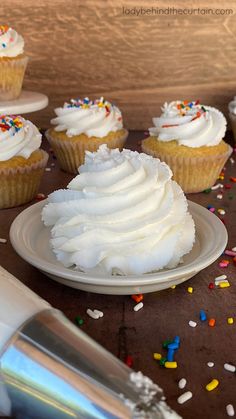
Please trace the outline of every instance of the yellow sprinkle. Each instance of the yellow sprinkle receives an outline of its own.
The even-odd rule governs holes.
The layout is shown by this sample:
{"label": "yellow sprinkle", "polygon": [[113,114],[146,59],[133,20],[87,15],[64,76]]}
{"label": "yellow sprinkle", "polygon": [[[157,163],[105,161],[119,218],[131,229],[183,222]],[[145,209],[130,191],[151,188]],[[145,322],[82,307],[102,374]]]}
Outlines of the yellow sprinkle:
{"label": "yellow sprinkle", "polygon": [[188,287],[188,292],[192,294],[193,292],[193,287]]}
{"label": "yellow sprinkle", "polygon": [[159,353],[153,353],[153,358],[156,360],[160,360],[162,357],[163,356]]}
{"label": "yellow sprinkle", "polygon": [[206,389],[207,391],[211,391],[215,389],[219,384],[219,381],[217,379],[213,379],[211,382],[206,385]]}
{"label": "yellow sprinkle", "polygon": [[224,176],[219,176],[218,179],[223,180],[224,180]]}
{"label": "yellow sprinkle", "polygon": [[221,281],[223,282],[219,282],[219,284],[218,284],[220,288],[225,288],[230,286],[230,283],[229,282],[225,282]]}
{"label": "yellow sprinkle", "polygon": [[165,363],[165,367],[168,368],[172,369],[177,368],[177,362],[173,361],[174,362],[166,361]]}
{"label": "yellow sprinkle", "polygon": [[231,317],[227,319],[228,324],[233,324],[234,323],[234,319]]}
{"label": "yellow sprinkle", "polygon": [[176,285],[174,285],[170,287],[172,288],[170,289],[175,289],[176,287]]}

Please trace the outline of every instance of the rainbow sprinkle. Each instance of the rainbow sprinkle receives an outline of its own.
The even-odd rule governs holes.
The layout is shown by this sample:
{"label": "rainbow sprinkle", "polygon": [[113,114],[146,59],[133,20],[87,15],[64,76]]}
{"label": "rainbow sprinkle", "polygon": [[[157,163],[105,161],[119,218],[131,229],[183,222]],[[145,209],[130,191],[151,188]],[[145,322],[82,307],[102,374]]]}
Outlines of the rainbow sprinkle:
{"label": "rainbow sprinkle", "polygon": [[5,34],[9,29],[9,26],[7,25],[0,25],[0,36]]}
{"label": "rainbow sprinkle", "polygon": [[[178,111],[178,114],[181,116],[191,115],[192,117],[191,122],[195,120],[203,115],[205,115],[209,111],[202,105],[200,105],[200,101],[198,100],[190,102],[189,102],[185,100],[184,101],[176,103],[176,107]],[[179,124],[165,124],[161,126],[163,127],[161,128],[167,128],[172,127],[179,126]]]}
{"label": "rainbow sprinkle", "polygon": [[1,115],[0,118],[0,131],[4,132],[12,129],[13,131],[13,135],[19,131],[23,126],[23,121],[21,117],[19,116],[9,116]]}
{"label": "rainbow sprinkle", "polygon": [[176,106],[179,111],[180,115],[185,116],[187,112],[188,111],[189,111],[194,107],[198,107],[198,111],[193,119],[195,119],[201,116],[202,114],[207,112],[207,111],[203,105],[200,105],[200,101],[198,100],[190,102],[189,102],[185,100],[177,104]]}
{"label": "rainbow sprinkle", "polygon": [[71,98],[70,103],[66,103],[64,104],[64,108],[74,108],[74,107],[83,109],[100,108],[105,108],[107,115],[110,113],[111,109],[111,103],[107,101],[102,97],[93,101],[91,100],[87,97],[83,98],[85,99],[72,99]]}

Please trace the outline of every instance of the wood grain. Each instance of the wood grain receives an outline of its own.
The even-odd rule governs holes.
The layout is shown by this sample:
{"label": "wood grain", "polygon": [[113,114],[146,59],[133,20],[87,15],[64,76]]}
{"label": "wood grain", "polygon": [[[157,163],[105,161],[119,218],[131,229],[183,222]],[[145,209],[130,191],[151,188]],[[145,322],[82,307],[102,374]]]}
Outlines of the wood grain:
{"label": "wood grain", "polygon": [[2,22],[9,24],[25,37],[25,49],[30,58],[24,82],[25,89],[43,92],[49,96],[50,103],[48,108],[30,117],[42,127],[48,127],[53,116],[53,109],[72,97],[87,96],[94,98],[101,95],[115,102],[123,112],[126,125],[129,129],[146,129],[150,126],[152,117],[158,114],[162,102],[177,99],[200,99],[203,103],[217,106],[226,113],[229,100],[236,94],[236,47],[236,0],[213,0],[209,3],[201,0],[176,2],[172,0],[142,0],[142,7],[151,9],[190,8],[232,9],[233,15],[205,15],[201,14],[189,15],[158,14],[136,16],[131,14],[141,6],[139,0],[127,0],[123,6],[118,0],[68,0],[36,1],[11,0],[0,5],[0,17]]}

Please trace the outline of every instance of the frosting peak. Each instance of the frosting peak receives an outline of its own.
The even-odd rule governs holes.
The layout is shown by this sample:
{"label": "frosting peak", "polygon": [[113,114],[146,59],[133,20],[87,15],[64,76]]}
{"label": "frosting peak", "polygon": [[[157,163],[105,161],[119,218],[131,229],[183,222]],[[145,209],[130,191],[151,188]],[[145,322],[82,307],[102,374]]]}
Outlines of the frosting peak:
{"label": "frosting peak", "polygon": [[66,131],[67,136],[71,137],[76,135],[85,134],[89,137],[95,136],[101,138],[105,136],[110,132],[119,130],[123,128],[122,115],[120,111],[116,106],[105,100],[102,96],[100,99],[93,101],[88,98],[80,99],[73,99],[68,103],[66,102],[63,107],[54,109],[57,117],[51,120],[52,125],[56,125],[55,130],[58,131]]}
{"label": "frosting peak", "polygon": [[0,25],[0,57],[15,57],[23,53],[24,51],[24,40],[22,36],[18,34],[15,30],[10,27],[6,25]]}
{"label": "frosting peak", "polygon": [[188,212],[186,199],[180,187],[171,179],[172,173],[168,166],[159,160],[145,154],[124,149],[121,153],[118,149],[109,150],[106,145],[102,145],[96,153],[86,152],[85,164],[80,167],[80,174],[71,181],[66,190],[58,190],[49,195],[48,204],[43,208],[42,217],[45,225],[52,226],[51,235],[51,244],[56,257],[67,267],[74,266],[78,269],[86,272],[130,274],[142,274],[158,270],[167,267],[171,268],[177,265],[181,260],[182,256],[191,250],[194,240],[194,224],[191,216]]}
{"label": "frosting peak", "polygon": [[209,106],[203,106],[197,101],[190,102],[186,101],[175,101],[163,104],[161,117],[153,118],[154,127],[150,128],[149,132],[151,136],[156,136],[161,141],[167,141],[176,140],[179,144],[191,147],[212,146],[219,144],[225,134],[226,128],[226,120],[223,114],[218,110]]}
{"label": "frosting peak", "polygon": [[27,158],[31,155],[33,151],[37,150],[41,144],[41,140],[42,136],[36,127],[29,121],[20,116],[8,116],[0,115],[0,161],[5,161],[10,159],[16,156],[21,156]]}

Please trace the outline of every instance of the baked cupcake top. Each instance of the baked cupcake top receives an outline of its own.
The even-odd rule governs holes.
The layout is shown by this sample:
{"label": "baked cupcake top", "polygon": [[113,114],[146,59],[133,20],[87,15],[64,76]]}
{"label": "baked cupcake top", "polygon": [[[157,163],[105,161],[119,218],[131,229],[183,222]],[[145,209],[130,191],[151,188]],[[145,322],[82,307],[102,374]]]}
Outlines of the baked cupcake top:
{"label": "baked cupcake top", "polygon": [[183,145],[195,148],[203,146],[214,146],[220,143],[224,136],[226,131],[226,120],[223,114],[218,110],[209,106],[202,105],[197,101],[190,102],[186,101],[174,101],[170,103],[165,103],[162,109],[161,117],[153,118],[153,122],[155,126],[149,129],[150,135],[158,137],[158,140],[167,142],[169,141],[176,140],[179,145]]}
{"label": "baked cupcake top", "polygon": [[21,116],[8,116],[0,115],[0,161],[5,161],[10,159],[16,156],[21,156],[27,158],[36,150],[41,146],[41,140],[42,136],[36,126],[28,120],[26,120]]}
{"label": "baked cupcake top", "polygon": [[67,267],[75,265],[77,269],[87,272],[101,273],[140,274],[158,270],[166,267],[171,268],[177,265],[181,260],[182,256],[191,250],[194,240],[194,224],[191,216],[188,212],[188,205],[183,192],[176,182],[171,180],[172,172],[166,164],[143,153],[134,152],[129,150],[110,149],[104,144],[99,147],[98,152],[90,152],[86,151],[85,164],[80,167],[80,174],[71,181],[66,189],[53,192],[48,198],[48,204],[43,208],[42,217],[46,226],[53,226],[51,231],[52,237],[51,242],[52,248],[58,259]]}
{"label": "baked cupcake top", "polygon": [[67,136],[71,137],[76,135],[85,134],[89,137],[95,136],[96,137],[101,138],[105,136],[110,132],[114,132],[123,128],[122,116],[120,111],[116,106],[105,100],[102,97],[93,101],[88,98],[80,99],[71,99],[69,103],[66,102],[63,107],[57,108],[55,110],[57,117],[51,120],[52,125],[56,125],[55,130],[58,131],[66,131]]}
{"label": "baked cupcake top", "polygon": [[233,114],[234,115],[236,115],[236,95],[233,100],[230,102],[228,106],[229,112]]}
{"label": "baked cupcake top", "polygon": [[0,25],[0,57],[15,57],[23,53],[24,51],[24,40],[22,36],[18,34],[15,30],[10,27],[6,25]]}

